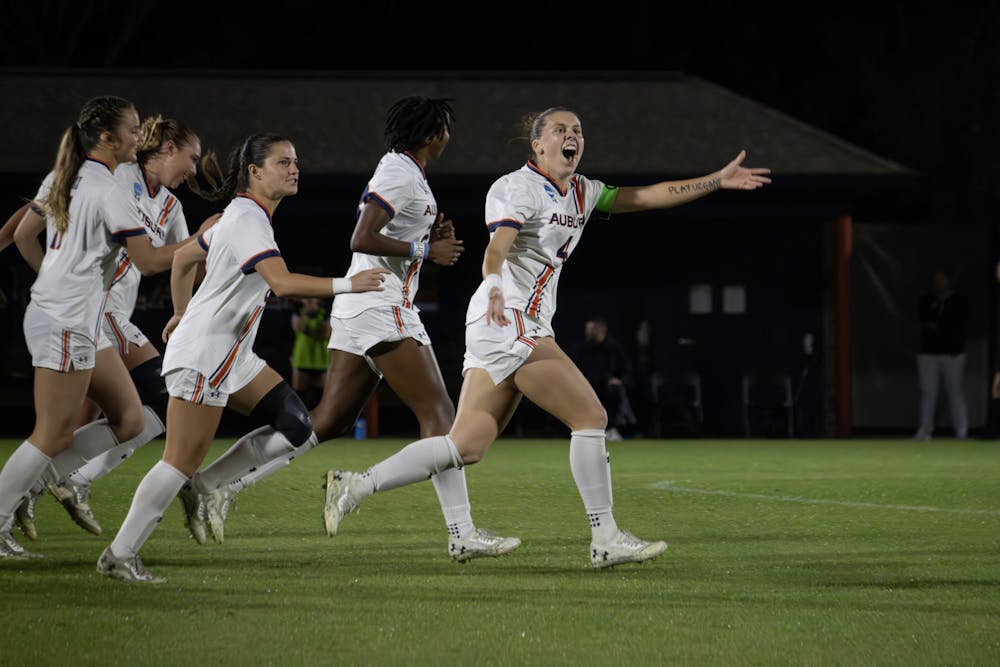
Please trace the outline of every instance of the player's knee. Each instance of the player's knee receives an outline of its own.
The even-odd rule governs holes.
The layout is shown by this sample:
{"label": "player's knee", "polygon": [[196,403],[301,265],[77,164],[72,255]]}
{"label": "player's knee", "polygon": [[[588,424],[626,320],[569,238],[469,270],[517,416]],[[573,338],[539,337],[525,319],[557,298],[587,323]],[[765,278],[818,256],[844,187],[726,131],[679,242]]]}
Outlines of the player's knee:
{"label": "player's knee", "polygon": [[354,419],[345,417],[338,414],[332,414],[328,411],[320,408],[315,408],[312,415],[313,430],[316,434],[319,441],[324,441],[340,437],[346,434],[353,429],[354,423]]}
{"label": "player's knee", "polygon": [[597,429],[604,430],[607,428],[608,420],[607,412],[599,402],[586,408],[581,410],[566,421],[566,426],[572,431],[588,429]]}
{"label": "player's knee", "polygon": [[166,410],[169,397],[161,372],[162,357],[157,355],[129,371],[138,392],[142,403],[150,407],[164,424],[166,421]]}
{"label": "player's knee", "polygon": [[286,382],[282,382],[277,385],[260,400],[250,415],[271,426],[276,431],[284,435],[293,446],[297,447],[305,443],[313,432],[313,425],[308,411],[301,399]]}
{"label": "player's knee", "polygon": [[280,412],[273,425],[274,429],[281,433],[295,446],[299,446],[306,442],[312,434],[313,428],[310,416],[300,398],[297,406],[286,406],[288,410]]}
{"label": "player's knee", "polygon": [[113,420],[109,419],[108,424],[120,444],[141,434],[145,425],[145,413],[141,408],[137,410],[127,410],[118,416]]}
{"label": "player's knee", "polygon": [[455,445],[455,448],[462,461],[463,465],[472,465],[480,462],[484,457],[493,439],[488,436],[481,433],[475,434],[466,434],[464,437],[453,434],[450,436]]}

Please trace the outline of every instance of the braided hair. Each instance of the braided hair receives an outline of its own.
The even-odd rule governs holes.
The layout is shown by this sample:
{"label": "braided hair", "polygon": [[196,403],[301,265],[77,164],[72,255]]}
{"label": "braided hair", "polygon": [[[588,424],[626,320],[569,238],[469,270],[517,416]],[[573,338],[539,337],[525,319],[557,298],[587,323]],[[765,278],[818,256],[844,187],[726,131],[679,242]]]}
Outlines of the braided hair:
{"label": "braided hair", "polygon": [[446,131],[450,132],[455,119],[450,102],[455,101],[450,98],[432,98],[420,95],[412,95],[397,100],[387,111],[384,133],[385,146],[393,152],[414,151],[423,146],[427,139],[439,137]]}

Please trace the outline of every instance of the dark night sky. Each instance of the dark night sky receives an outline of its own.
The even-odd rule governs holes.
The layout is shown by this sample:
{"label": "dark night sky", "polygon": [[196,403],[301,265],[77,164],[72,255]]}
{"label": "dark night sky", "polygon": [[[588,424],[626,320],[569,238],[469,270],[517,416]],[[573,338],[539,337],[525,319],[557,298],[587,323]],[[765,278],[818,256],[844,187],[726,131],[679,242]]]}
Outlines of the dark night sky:
{"label": "dark night sky", "polygon": [[979,223],[990,220],[998,202],[994,191],[1000,175],[990,147],[999,145],[1000,7],[977,3],[903,2],[872,3],[863,13],[821,3],[804,9],[731,3],[686,3],[680,9],[661,3],[626,1],[587,10],[577,3],[441,3],[395,2],[336,3],[289,0],[267,6],[264,12],[248,11],[249,3],[138,0],[129,3],[89,2],[6,3],[0,10],[0,52],[6,67],[361,71],[526,70],[682,71],[702,77],[923,173],[929,219]]}

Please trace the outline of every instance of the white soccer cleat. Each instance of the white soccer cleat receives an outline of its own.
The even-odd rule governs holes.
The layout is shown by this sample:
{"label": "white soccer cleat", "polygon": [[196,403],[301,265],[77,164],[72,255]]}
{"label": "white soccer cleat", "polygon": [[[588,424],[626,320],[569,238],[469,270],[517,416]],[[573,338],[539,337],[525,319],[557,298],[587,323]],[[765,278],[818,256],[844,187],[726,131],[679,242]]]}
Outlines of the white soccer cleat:
{"label": "white soccer cleat", "polygon": [[34,523],[36,500],[44,491],[37,494],[33,492],[28,493],[16,509],[14,515],[14,524],[28,539],[33,541],[37,539],[37,531]]}
{"label": "white soccer cleat", "polygon": [[89,504],[90,486],[76,484],[65,478],[57,482],[48,485],[49,490],[57,501],[61,503],[75,523],[94,535],[101,535],[102,529],[94,516]]}
{"label": "white soccer cleat", "polygon": [[608,567],[623,563],[634,562],[643,562],[654,558],[664,552],[668,546],[664,541],[647,542],[636,537],[627,531],[620,530],[610,542],[602,544],[591,542],[591,565],[596,569]]}
{"label": "white soccer cleat", "polygon": [[480,557],[497,557],[508,553],[518,548],[522,541],[516,537],[501,537],[486,529],[478,528],[463,538],[452,537],[449,541],[448,551],[450,559],[461,562]]}
{"label": "white soccer cleat", "polygon": [[181,501],[185,514],[185,525],[189,530],[191,535],[197,543],[203,545],[207,542],[206,498],[189,486],[185,485],[177,495]]}
{"label": "white soccer cleat", "polygon": [[25,550],[13,537],[9,529],[0,532],[0,560],[25,560],[35,558],[42,558],[41,554],[32,553]]}
{"label": "white soccer cleat", "polygon": [[222,544],[224,540],[224,526],[230,506],[234,503],[236,495],[235,491],[230,490],[228,486],[222,486],[208,495],[205,501],[205,507],[208,529],[217,544]]}
{"label": "white soccer cleat", "polygon": [[331,470],[326,473],[325,483],[326,497],[323,515],[327,535],[332,537],[337,534],[340,522],[346,514],[358,511],[360,499],[353,489],[361,479],[361,474],[352,472],[336,470]]}
{"label": "white soccer cleat", "polygon": [[97,562],[96,572],[116,580],[129,583],[146,583],[155,584],[166,582],[164,578],[153,576],[143,565],[138,555],[131,558],[122,559],[114,556],[109,545],[104,551]]}

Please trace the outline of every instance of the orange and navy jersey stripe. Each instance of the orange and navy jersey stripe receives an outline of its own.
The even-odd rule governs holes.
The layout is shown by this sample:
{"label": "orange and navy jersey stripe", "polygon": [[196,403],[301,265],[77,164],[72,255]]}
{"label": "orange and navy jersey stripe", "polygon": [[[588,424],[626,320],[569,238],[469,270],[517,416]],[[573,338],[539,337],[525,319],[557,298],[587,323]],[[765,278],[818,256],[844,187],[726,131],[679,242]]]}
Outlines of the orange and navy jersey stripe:
{"label": "orange and navy jersey stripe", "polygon": [[113,313],[105,312],[104,316],[114,336],[120,354],[126,354],[128,350],[128,341],[124,334],[121,330]]}
{"label": "orange and navy jersey stripe", "polygon": [[416,165],[424,179],[426,180],[426,173],[422,165],[418,159],[409,151],[402,151],[402,154],[409,158]]}
{"label": "orange and navy jersey stripe", "polygon": [[392,220],[396,215],[396,211],[392,205],[385,199],[377,193],[372,191],[366,186],[358,205],[357,214],[359,218],[363,206],[370,201],[373,201],[384,209]]}
{"label": "orange and navy jersey stripe", "polygon": [[399,307],[393,306],[392,309],[395,322],[397,329],[399,333],[404,333],[404,325],[402,320],[401,313]]}
{"label": "orange and navy jersey stripe", "polygon": [[516,329],[518,335],[516,341],[524,344],[533,349],[538,345],[533,338],[525,335],[525,328],[522,316],[519,311],[513,311],[515,321]]}
{"label": "orange and navy jersey stripe", "polygon": [[225,379],[231,370],[239,351],[241,344],[254,329],[256,323],[260,315],[264,309],[263,305],[258,305],[253,310],[242,327],[239,335],[222,362],[209,377],[208,381],[211,387],[218,387]]}
{"label": "orange and navy jersey stripe", "polygon": [[410,298],[410,290],[413,280],[418,273],[421,265],[421,260],[415,260],[411,263],[403,282],[402,290],[403,302],[405,308],[412,308],[412,302]]}
{"label": "orange and navy jersey stripe", "polygon": [[539,168],[536,164],[528,160],[527,165],[528,168],[546,179],[556,190],[561,196],[565,196],[566,192],[559,185],[551,176]]}
{"label": "orange and navy jersey stripe", "polygon": [[267,218],[269,223],[272,223],[272,217],[270,212],[264,204],[250,194],[246,192],[239,192],[234,196],[245,198],[250,200],[257,204],[265,214]]}
{"label": "orange and navy jersey stripe", "polygon": [[70,340],[70,331],[67,329],[63,329],[61,340],[62,350],[61,359],[59,367],[59,372],[68,372],[71,360],[69,344]]}
{"label": "orange and navy jersey stripe", "polygon": [[197,379],[194,386],[190,400],[191,403],[200,404],[203,402],[204,397],[205,377],[201,374],[197,372]]}
{"label": "orange and navy jersey stripe", "polygon": [[254,272],[256,264],[265,259],[272,257],[281,256],[281,252],[276,249],[271,249],[258,253],[242,264],[240,269],[244,276]]}
{"label": "orange and navy jersey stripe", "polygon": [[173,195],[167,197],[166,202],[157,222],[158,226],[163,227],[165,224],[169,214],[177,200]]}
{"label": "orange and navy jersey stripe", "polygon": [[137,164],[139,170],[149,198],[154,199],[159,190],[159,187],[152,187],[148,176],[145,169],[141,163]]}
{"label": "orange and navy jersey stripe", "polygon": [[146,234],[145,227],[137,227],[118,231],[112,234],[112,239],[120,244],[123,239]]}
{"label": "orange and navy jersey stripe", "polygon": [[578,214],[582,215],[584,211],[585,200],[584,185],[583,181],[577,176],[572,176],[572,185],[574,192],[574,200]]}
{"label": "orange and navy jersey stripe", "polygon": [[126,254],[123,259],[119,263],[111,282],[111,286],[117,283],[128,273],[132,265],[130,257]]}
{"label": "orange and navy jersey stripe", "polygon": [[500,227],[510,227],[520,231],[523,226],[523,222],[517,220],[512,218],[506,218],[485,223],[489,232],[493,232]]}
{"label": "orange and navy jersey stripe", "polygon": [[550,265],[546,265],[537,277],[530,296],[528,300],[528,304],[525,310],[526,314],[533,317],[537,317],[540,311],[544,289],[555,273],[555,267]]}

